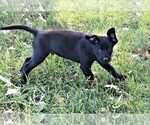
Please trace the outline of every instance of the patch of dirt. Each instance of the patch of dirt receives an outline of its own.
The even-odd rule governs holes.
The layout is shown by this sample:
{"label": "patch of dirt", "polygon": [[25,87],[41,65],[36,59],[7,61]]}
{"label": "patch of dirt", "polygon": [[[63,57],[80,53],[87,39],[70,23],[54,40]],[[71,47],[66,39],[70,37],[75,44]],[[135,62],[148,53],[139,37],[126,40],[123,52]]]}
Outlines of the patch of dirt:
{"label": "patch of dirt", "polygon": [[139,52],[135,54],[131,54],[131,57],[138,59],[142,59],[146,60],[150,59],[150,46],[149,44],[146,50],[142,50],[138,51]]}
{"label": "patch of dirt", "polygon": [[147,50],[143,51],[145,50],[142,50],[139,52],[139,56],[142,57],[144,57],[146,59],[150,59],[150,46],[149,44]]}

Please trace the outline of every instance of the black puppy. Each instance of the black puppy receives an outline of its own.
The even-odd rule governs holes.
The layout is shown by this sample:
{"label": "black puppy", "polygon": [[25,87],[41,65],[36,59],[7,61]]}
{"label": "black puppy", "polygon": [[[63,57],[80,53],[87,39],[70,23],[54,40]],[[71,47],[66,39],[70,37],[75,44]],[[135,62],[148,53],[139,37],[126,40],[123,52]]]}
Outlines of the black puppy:
{"label": "black puppy", "polygon": [[92,80],[94,79],[94,76],[91,70],[91,66],[94,61],[96,61],[105,69],[110,73],[112,74],[114,78],[116,78],[120,80],[124,80],[125,76],[120,74],[115,71],[115,69],[108,63],[110,62],[113,49],[114,45],[118,42],[115,32],[115,28],[110,28],[107,32],[107,36],[103,36],[93,35],[82,33],[77,31],[65,30],[58,29],[52,30],[45,30],[39,31],[30,27],[21,25],[13,25],[9,26],[0,28],[2,30],[22,29],[31,33],[34,35],[33,44],[32,42],[33,49],[33,53],[32,57],[26,58],[26,59],[21,69],[22,75],[21,82],[24,84],[27,80],[26,76],[28,76],[29,72],[35,67],[39,64],[43,62],[46,57],[51,53],[51,54],[55,54],[64,58],[69,59],[78,63],[80,63],[81,70],[82,70],[85,76]]}

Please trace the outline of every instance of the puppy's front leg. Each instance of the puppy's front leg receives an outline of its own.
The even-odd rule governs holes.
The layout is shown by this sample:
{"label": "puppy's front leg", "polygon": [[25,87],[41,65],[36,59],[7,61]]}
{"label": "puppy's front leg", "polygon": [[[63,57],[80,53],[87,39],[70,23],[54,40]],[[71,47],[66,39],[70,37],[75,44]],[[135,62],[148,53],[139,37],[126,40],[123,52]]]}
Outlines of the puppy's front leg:
{"label": "puppy's front leg", "polygon": [[94,80],[94,76],[91,70],[91,65],[83,64],[82,63],[80,67],[84,74],[87,79],[88,77],[88,80]]}
{"label": "puppy's front leg", "polygon": [[125,80],[126,76],[123,75],[116,72],[114,68],[115,67],[113,67],[109,64],[105,64],[99,63],[102,67],[110,73],[111,73],[114,78],[121,80]]}

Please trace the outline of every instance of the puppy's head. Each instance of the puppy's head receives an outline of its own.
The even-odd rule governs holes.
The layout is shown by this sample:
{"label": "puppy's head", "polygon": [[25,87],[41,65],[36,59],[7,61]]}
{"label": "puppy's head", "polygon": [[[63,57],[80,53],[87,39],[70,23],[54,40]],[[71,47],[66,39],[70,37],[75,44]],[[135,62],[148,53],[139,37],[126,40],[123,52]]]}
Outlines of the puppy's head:
{"label": "puppy's head", "polygon": [[86,39],[92,44],[93,48],[93,52],[97,60],[98,61],[103,64],[109,63],[110,62],[113,49],[114,46],[118,41],[116,37],[115,30],[115,28],[110,28],[107,32],[107,36],[103,36],[91,35],[92,36],[86,35],[85,38]]}

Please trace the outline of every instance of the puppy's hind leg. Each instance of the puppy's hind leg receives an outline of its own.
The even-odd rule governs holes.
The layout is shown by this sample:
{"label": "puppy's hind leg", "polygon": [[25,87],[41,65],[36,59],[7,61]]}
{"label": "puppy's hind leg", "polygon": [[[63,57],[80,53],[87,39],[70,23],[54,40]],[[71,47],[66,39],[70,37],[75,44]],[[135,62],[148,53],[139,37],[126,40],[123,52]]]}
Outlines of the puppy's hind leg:
{"label": "puppy's hind leg", "polygon": [[44,60],[48,55],[50,53],[44,53],[40,52],[42,53],[34,53],[32,57],[29,59],[28,57],[25,62],[27,62],[23,65],[22,70],[22,72],[21,83],[24,84],[27,82],[27,77],[31,70],[44,61]]}
{"label": "puppy's hind leg", "polygon": [[22,72],[25,65],[27,63],[30,61],[31,57],[27,57],[29,58],[26,58],[20,70],[20,72]]}

